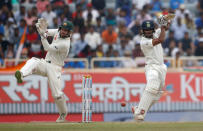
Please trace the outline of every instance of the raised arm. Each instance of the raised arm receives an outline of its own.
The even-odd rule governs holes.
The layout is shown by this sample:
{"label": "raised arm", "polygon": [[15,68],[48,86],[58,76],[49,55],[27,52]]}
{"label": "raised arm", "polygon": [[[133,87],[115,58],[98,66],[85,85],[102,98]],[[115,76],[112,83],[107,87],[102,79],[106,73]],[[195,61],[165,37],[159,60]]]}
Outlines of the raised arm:
{"label": "raised arm", "polygon": [[46,33],[47,33],[47,36],[54,36],[58,31],[58,29],[48,29]]}
{"label": "raised arm", "polygon": [[68,40],[64,40],[59,43],[55,43],[49,44],[46,38],[41,38],[41,41],[45,51],[49,51],[53,52],[62,51],[60,52],[65,51],[68,49],[67,45],[68,47],[67,41],[68,43]]}
{"label": "raised arm", "polygon": [[158,22],[161,26],[161,32],[158,38],[153,39],[152,42],[153,46],[155,46],[155,45],[163,43],[165,39],[165,34],[166,30],[168,30],[170,26],[171,22],[171,20],[176,16],[173,14],[169,14],[167,15],[163,15],[158,18]]}
{"label": "raised arm", "polygon": [[163,43],[165,39],[165,35],[166,27],[162,26],[161,28],[161,32],[158,38],[153,39],[152,42],[153,46],[155,46],[155,45]]}

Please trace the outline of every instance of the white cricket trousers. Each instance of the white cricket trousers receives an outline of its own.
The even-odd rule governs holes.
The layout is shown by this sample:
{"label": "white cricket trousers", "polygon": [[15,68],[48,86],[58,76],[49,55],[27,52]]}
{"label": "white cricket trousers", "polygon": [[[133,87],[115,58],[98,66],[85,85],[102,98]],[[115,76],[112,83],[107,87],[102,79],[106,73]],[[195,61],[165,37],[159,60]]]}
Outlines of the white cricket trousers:
{"label": "white cricket trousers", "polygon": [[44,59],[40,59],[33,57],[27,61],[25,65],[24,65],[20,71],[22,72],[23,77],[25,77],[32,74],[35,74],[43,76],[47,76],[49,85],[51,89],[52,95],[55,99],[62,96],[63,94],[61,86],[61,75],[62,67],[51,63],[46,62]]}
{"label": "white cricket trousers", "polygon": [[145,72],[147,82],[146,87],[143,93],[139,104],[138,107],[135,112],[135,117],[144,116],[141,118],[145,119],[143,118],[145,117],[147,112],[153,104],[159,100],[163,92],[164,91],[162,91],[165,84],[165,80],[167,69],[166,65],[162,64],[163,65],[157,65],[154,64],[150,65],[146,65],[145,68],[146,71]]}

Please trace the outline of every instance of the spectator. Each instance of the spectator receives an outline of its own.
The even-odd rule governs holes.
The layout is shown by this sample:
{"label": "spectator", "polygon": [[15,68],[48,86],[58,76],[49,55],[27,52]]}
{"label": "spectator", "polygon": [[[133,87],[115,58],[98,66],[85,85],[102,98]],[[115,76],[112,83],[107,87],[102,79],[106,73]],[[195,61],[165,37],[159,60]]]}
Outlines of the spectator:
{"label": "spectator", "polygon": [[[122,66],[125,68],[133,68],[137,67],[137,65],[134,59],[132,59],[131,60],[132,55],[132,52],[129,51],[125,51],[124,54],[125,59],[124,57],[122,61]],[[130,59],[126,59],[129,58],[130,58]]]}
{"label": "spectator", "polygon": [[125,26],[127,26],[131,23],[131,19],[129,15],[127,15],[127,11],[123,9],[122,8],[119,12],[119,14],[116,19],[117,22],[118,23],[125,23]]}
{"label": "spectator", "polygon": [[148,14],[146,10],[141,10],[139,14],[137,15],[136,20],[139,21],[140,26],[143,22],[143,21],[147,20],[151,20],[153,18],[149,15],[151,14]]}
{"label": "spectator", "polygon": [[38,35],[36,31],[35,31],[33,26],[28,26],[28,31],[26,35],[26,39],[27,41],[26,42],[30,44],[37,42],[38,38]]}
{"label": "spectator", "polygon": [[4,35],[5,34],[0,33],[0,42],[1,48],[3,52],[3,55],[7,49],[7,44],[8,46],[9,42],[3,39]]}
{"label": "spectator", "polygon": [[[188,11],[186,11],[184,16],[184,20],[183,23],[187,25],[185,26],[192,32],[194,32],[195,28],[195,25],[193,19],[190,15]],[[189,35],[192,36],[194,35]]]}
{"label": "spectator", "polygon": [[174,31],[172,30],[170,30],[168,36],[165,40],[163,44],[162,43],[163,48],[167,51],[165,52],[168,52],[168,48],[170,44],[171,41],[175,41],[177,47],[178,42],[174,36]]}
{"label": "spectator", "polygon": [[6,24],[7,20],[8,20],[9,10],[7,6],[3,5],[2,9],[1,7],[0,16],[0,21],[1,21],[4,23],[2,24]]}
{"label": "spectator", "polygon": [[193,38],[194,42],[195,47],[197,47],[199,39],[199,38],[203,37],[203,30],[200,28],[195,29],[197,30],[196,34],[194,36],[194,40]]}
{"label": "spectator", "polygon": [[121,7],[126,6],[130,9],[132,6],[132,1],[130,0],[117,0],[116,3],[116,8],[123,8]]}
{"label": "spectator", "polygon": [[84,39],[86,43],[90,46],[91,50],[96,50],[97,46],[101,44],[101,38],[100,34],[94,31],[94,27],[92,26],[90,26],[89,29],[88,33],[86,34]]}
{"label": "spectator", "polygon": [[0,33],[4,34],[5,31],[4,28],[3,22],[0,20]]}
{"label": "spectator", "polygon": [[19,31],[21,37],[24,32],[24,30],[27,25],[25,20],[23,19],[20,20]]}
{"label": "spectator", "polygon": [[152,0],[151,4],[152,6],[152,11],[155,12],[160,12],[162,9],[162,2],[159,0]]}
{"label": "spectator", "polygon": [[176,42],[173,40],[172,39],[169,43],[168,51],[169,49],[167,57],[168,56],[170,56],[174,58],[176,57],[176,53],[180,51],[179,50],[176,45]]}
{"label": "spectator", "polygon": [[91,0],[75,0],[76,2],[76,4],[80,4],[81,5],[81,9],[84,10],[87,8],[88,2]]}
{"label": "spectator", "polygon": [[195,21],[196,27],[199,28],[203,28],[203,12],[200,12],[200,17],[198,17]]}
{"label": "spectator", "polygon": [[[107,68],[111,68],[116,66],[114,65],[118,64],[116,62],[118,61],[115,61],[111,60],[113,61],[103,60],[105,61],[100,61],[94,64],[96,64],[100,66],[98,67]],[[113,47],[111,44],[106,52],[105,57],[113,57]]]}
{"label": "spectator", "polygon": [[34,7],[30,10],[32,10],[31,13],[32,11],[32,16],[35,17],[39,17],[37,8],[35,7]]}
{"label": "spectator", "polygon": [[142,51],[141,52],[140,44],[141,43],[137,42],[136,41],[135,46],[132,52],[132,58],[140,57],[144,57],[144,55]]}
{"label": "spectator", "polygon": [[179,8],[180,4],[183,4],[184,2],[184,0],[170,0],[170,8],[174,10],[178,8]]}
{"label": "spectator", "polygon": [[37,17],[32,15],[32,10],[28,10],[27,16],[24,18],[27,24],[28,25],[32,25],[33,23],[33,21],[37,20]]}
{"label": "spectator", "polygon": [[177,10],[176,8],[175,14],[175,18],[176,20],[179,16],[180,17],[182,22],[185,16],[186,11],[190,16],[190,11],[186,9],[185,10],[185,5],[183,4],[181,4]]}
{"label": "spectator", "polygon": [[5,53],[5,58],[8,59],[13,59],[15,55],[14,54],[14,44],[10,44],[12,43],[8,44],[7,49]]}
{"label": "spectator", "polygon": [[56,16],[54,19],[53,17],[53,26],[49,28],[56,29],[57,29],[59,24],[58,25],[58,20]]}
{"label": "spectator", "polygon": [[23,48],[21,54],[20,58],[23,59],[28,59],[28,49],[27,48]]}
{"label": "spectator", "polygon": [[65,21],[67,21],[67,18],[66,18],[64,13],[61,13],[59,18],[58,19],[58,24],[60,25]]}
{"label": "spectator", "polygon": [[20,20],[25,18],[27,14],[26,13],[25,7],[24,6],[20,6],[20,10],[15,13],[14,16],[15,14],[15,19],[18,25],[20,24]]}
{"label": "spectator", "polygon": [[65,5],[63,10],[63,14],[64,13],[67,20],[72,21],[72,12],[70,10],[68,5]]}
{"label": "spectator", "polygon": [[88,18],[88,14],[91,14],[92,16],[92,23],[96,23],[96,18],[100,16],[99,15],[98,11],[92,8],[92,4],[90,3],[88,4],[87,5],[87,10],[85,10],[82,14],[83,19],[84,19],[86,22]]}
{"label": "spectator", "polygon": [[[53,20],[56,16],[56,14],[53,10],[52,12],[52,8],[51,5],[47,4],[49,5],[46,5],[46,11],[43,12],[41,17],[46,19],[48,23],[48,24],[51,28],[53,25]],[[63,21],[62,20],[62,22],[63,22]]]}
{"label": "spectator", "polygon": [[[100,57],[100,58],[105,56],[104,52],[103,51],[102,45],[98,45],[100,46],[97,46],[96,53],[96,57]],[[95,61],[94,64],[95,67],[99,67],[103,65],[103,61]]]}
{"label": "spectator", "polygon": [[92,16],[91,12],[90,14],[89,12],[86,20],[85,23],[86,28],[87,27],[95,25],[94,26],[96,25],[96,23],[93,23],[96,21],[93,21]]}
{"label": "spectator", "polygon": [[46,6],[50,4],[49,0],[37,0],[36,6],[39,14],[43,13],[46,9]]}
{"label": "spectator", "polygon": [[102,45],[98,45],[96,51],[96,57],[104,57],[105,54],[104,54],[103,50]]}
{"label": "spectator", "polygon": [[103,42],[109,45],[115,44],[117,41],[117,36],[118,36],[116,32],[114,30],[113,25],[109,23],[107,26],[107,29],[102,32],[102,36]]}
{"label": "spectator", "polygon": [[131,22],[128,26],[128,29],[134,34],[132,35],[136,35],[134,36],[138,35],[141,29],[140,22],[139,21],[135,19],[135,20]]}
{"label": "spectator", "polygon": [[3,66],[4,62],[4,52],[3,52],[1,44],[0,45],[0,67]]}
{"label": "spectator", "polygon": [[150,4],[151,0],[132,0],[133,5],[135,5],[136,9],[141,10],[143,9],[143,7],[149,4]]}
{"label": "spectator", "polygon": [[138,35],[135,35],[133,38],[133,42],[135,46],[136,43],[140,43],[142,36],[142,31],[140,30]]}
{"label": "spectator", "polygon": [[180,41],[179,46],[180,51],[182,52],[183,50],[183,52],[186,56],[190,56],[194,54],[195,48],[194,44],[190,38],[189,37],[189,33],[187,32],[184,33],[184,38]]}
{"label": "spectator", "polygon": [[8,41],[10,41],[10,36],[12,36],[14,32],[14,19],[10,17],[7,22],[5,26],[4,27],[5,32],[4,35],[4,39]]}
{"label": "spectator", "polygon": [[10,39],[10,42],[14,44],[14,52],[15,54],[18,48],[21,37],[19,33],[19,30],[17,26],[14,26],[14,31],[13,35],[11,35],[9,39]]}
{"label": "spectator", "polygon": [[76,16],[73,21],[74,26],[78,26],[79,28],[79,32],[84,33],[85,31],[85,22],[81,15],[79,14],[81,13],[77,13]]}
{"label": "spectator", "polygon": [[33,42],[30,44],[28,56],[31,58],[32,57],[43,58],[44,55],[42,49],[41,43],[38,41],[34,41],[36,42]]}
{"label": "spectator", "polygon": [[[5,59],[13,59],[14,57],[14,51],[13,44],[9,43],[7,46],[7,50],[5,52]],[[14,66],[14,62],[12,61],[5,61],[5,63],[6,67],[10,67]]]}
{"label": "spectator", "polygon": [[115,14],[113,9],[112,8],[108,8],[107,10],[106,19],[105,18],[106,22],[107,25],[111,23],[113,25],[117,24],[116,23],[116,14]]}
{"label": "spectator", "polygon": [[202,37],[200,38],[199,38],[196,50],[195,51],[195,56],[203,56],[203,37]]}
{"label": "spectator", "polygon": [[120,41],[117,47],[116,48],[118,51],[120,56],[124,56],[125,52],[128,52],[129,54],[129,51],[131,55],[132,53],[133,47],[130,45],[128,40],[127,40],[125,35],[124,35],[120,37]]}
{"label": "spectator", "polygon": [[[34,7],[35,5],[34,0],[21,0],[21,5],[25,7],[26,11],[28,11]],[[23,2],[22,3],[22,1],[23,1]]]}
{"label": "spectator", "polygon": [[104,16],[104,9],[106,5],[106,4],[105,0],[92,0],[92,4],[95,9],[98,10],[100,15]]}
{"label": "spectator", "polygon": [[182,39],[184,37],[184,33],[187,32],[188,32],[188,30],[185,24],[183,24],[180,17],[179,16],[176,20],[176,21],[173,22],[171,27],[171,31],[172,29],[174,31],[174,35],[175,37],[178,41]]}
{"label": "spectator", "polygon": [[199,11],[199,12],[203,12],[203,1],[202,0],[198,0],[197,7]]}
{"label": "spectator", "polygon": [[74,20],[76,16],[82,16],[83,11],[81,5],[80,4],[76,4],[76,8],[75,12],[72,13],[72,17]]}
{"label": "spectator", "polygon": [[0,9],[4,7],[3,6],[9,7],[7,8],[10,10],[12,10],[12,4],[10,0],[1,0],[0,3]]}
{"label": "spectator", "polygon": [[105,27],[102,23],[101,17],[97,17],[97,22],[95,27],[95,31],[101,34],[105,29]]}
{"label": "spectator", "polygon": [[52,11],[53,9],[56,14],[60,14],[64,13],[65,15],[64,9],[67,7],[64,7],[65,3],[64,0],[52,0],[51,3],[52,7]]}
{"label": "spectator", "polygon": [[92,53],[91,48],[89,45],[86,45],[81,51],[80,53],[79,51],[78,57],[85,58],[90,57]]}
{"label": "spectator", "polygon": [[79,27],[77,26],[75,26],[73,31],[72,38],[72,43],[77,43],[75,42],[80,41],[81,37],[81,35],[79,31]]}
{"label": "spectator", "polygon": [[130,31],[129,33],[129,29],[128,31],[126,26],[122,26],[121,24],[121,28],[120,26],[118,34],[119,37],[124,36],[129,36],[131,39],[132,35]]}
{"label": "spectator", "polygon": [[80,56],[85,57],[85,54],[82,53],[86,51],[87,50],[83,51],[84,49],[87,45],[87,44],[84,40],[84,34],[81,34],[81,39],[78,40],[74,43],[72,43],[71,47],[72,45],[70,53],[71,55],[69,56],[76,57],[82,57]]}

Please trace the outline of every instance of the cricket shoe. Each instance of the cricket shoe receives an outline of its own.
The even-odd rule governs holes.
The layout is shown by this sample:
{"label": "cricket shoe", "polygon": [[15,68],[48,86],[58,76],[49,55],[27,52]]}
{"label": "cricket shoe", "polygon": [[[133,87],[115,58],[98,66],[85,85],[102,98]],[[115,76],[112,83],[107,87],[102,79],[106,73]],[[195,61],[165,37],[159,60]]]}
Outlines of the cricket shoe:
{"label": "cricket shoe", "polygon": [[15,72],[15,76],[17,80],[17,83],[23,83],[22,77],[22,73],[18,70]]}
{"label": "cricket shoe", "polygon": [[66,118],[67,114],[64,113],[60,114],[60,115],[56,121],[56,123],[61,123],[66,122]]}
{"label": "cricket shoe", "polygon": [[134,119],[139,122],[145,121],[144,120],[144,116],[142,114],[138,114],[137,112],[138,108],[137,106],[132,106],[131,109],[134,115]]}

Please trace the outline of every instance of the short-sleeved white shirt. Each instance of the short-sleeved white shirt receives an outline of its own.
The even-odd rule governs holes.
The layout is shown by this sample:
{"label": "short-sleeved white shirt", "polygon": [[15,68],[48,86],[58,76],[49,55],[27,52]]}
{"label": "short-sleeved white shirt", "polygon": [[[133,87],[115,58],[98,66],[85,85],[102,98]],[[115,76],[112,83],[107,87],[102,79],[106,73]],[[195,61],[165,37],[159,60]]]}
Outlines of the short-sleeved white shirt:
{"label": "short-sleeved white shirt", "polygon": [[[163,49],[161,44],[156,44],[158,45],[153,46],[152,42],[152,38],[147,38],[143,36],[141,39],[140,45],[141,47],[141,49],[144,54],[146,60],[146,64],[148,65],[152,64],[156,64],[160,65],[164,64],[163,53]],[[161,30],[162,29],[158,28],[153,35],[153,38],[158,38],[160,34]]]}

